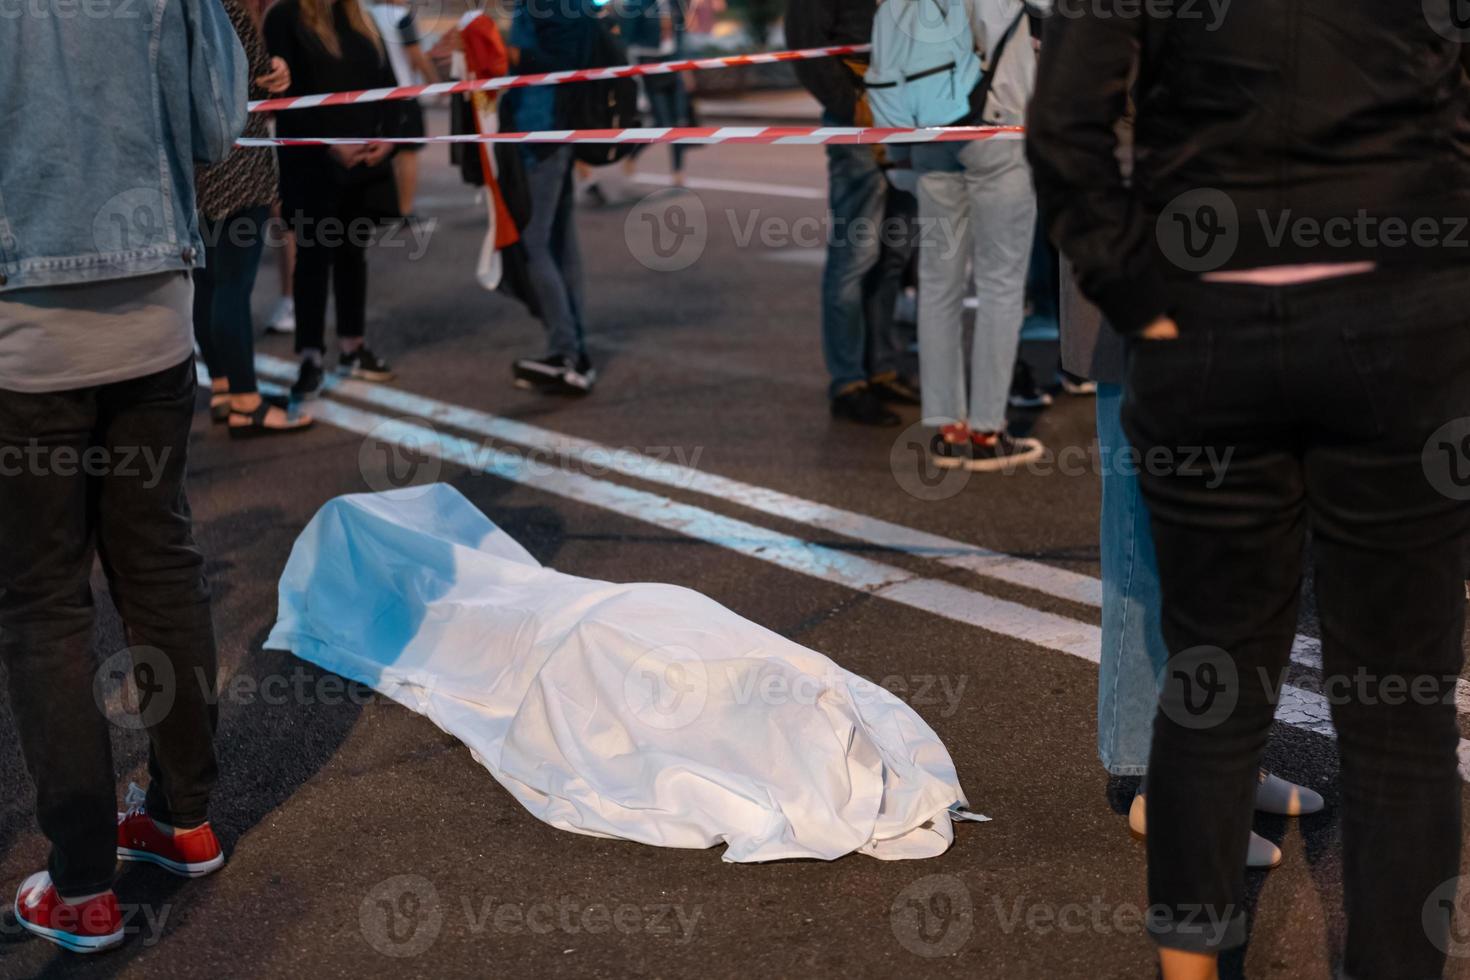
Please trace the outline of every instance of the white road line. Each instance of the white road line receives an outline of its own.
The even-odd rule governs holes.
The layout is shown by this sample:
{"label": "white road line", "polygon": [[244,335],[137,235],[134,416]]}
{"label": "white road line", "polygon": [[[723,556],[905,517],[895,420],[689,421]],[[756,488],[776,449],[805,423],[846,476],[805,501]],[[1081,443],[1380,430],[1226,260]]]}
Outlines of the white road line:
{"label": "white road line", "polygon": [[[986,631],[1048,648],[1097,664],[1101,643],[1099,628],[943,581],[924,577],[856,555],[822,546],[665,497],[564,469],[536,464],[522,455],[488,447],[405,420],[377,415],[329,399],[314,403],[310,412],[322,422],[534,489],[607,510],[803,574]],[[1288,725],[1333,738],[1326,702],[1320,695],[1284,684],[1277,717]],[[1465,758],[1470,761],[1470,746],[1462,746]]]}
{"label": "white road line", "polygon": [[[822,201],[827,201],[827,191],[823,188],[729,179],[691,177],[686,177],[685,186],[690,189],[759,194],[771,196]],[[650,173],[638,173],[631,179],[637,183],[658,186],[672,186],[672,179],[668,174]]]}
{"label": "white road line", "polygon": [[[624,450],[615,450],[602,444],[397,389],[344,380],[334,386],[342,394],[375,407],[523,446],[554,457],[591,463],[645,481],[710,495],[773,517],[782,518],[890,550],[932,559],[942,564],[1088,606],[1101,606],[1101,584],[1093,577],[1000,553],[955,540],[692,468]],[[294,377],[296,366],[287,361],[260,354],[256,365],[262,374],[279,380]]]}

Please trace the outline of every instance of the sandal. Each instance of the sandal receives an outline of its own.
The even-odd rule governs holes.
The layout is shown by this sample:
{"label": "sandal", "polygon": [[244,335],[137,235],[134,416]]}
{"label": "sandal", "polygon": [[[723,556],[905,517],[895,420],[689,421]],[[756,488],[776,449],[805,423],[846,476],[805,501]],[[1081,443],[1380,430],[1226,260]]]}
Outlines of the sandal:
{"label": "sandal", "polygon": [[231,412],[230,405],[230,394],[226,393],[215,393],[211,395],[209,407],[211,422],[215,424],[227,423]]}
{"label": "sandal", "polygon": [[[285,409],[285,405],[280,404],[267,396],[256,409],[250,412],[230,410],[228,427],[231,438],[240,439],[299,432],[308,429],[314,424],[314,420],[309,417],[288,418],[287,425],[267,425],[267,419],[272,409]],[[244,424],[237,424],[233,421],[237,418],[249,420]]]}

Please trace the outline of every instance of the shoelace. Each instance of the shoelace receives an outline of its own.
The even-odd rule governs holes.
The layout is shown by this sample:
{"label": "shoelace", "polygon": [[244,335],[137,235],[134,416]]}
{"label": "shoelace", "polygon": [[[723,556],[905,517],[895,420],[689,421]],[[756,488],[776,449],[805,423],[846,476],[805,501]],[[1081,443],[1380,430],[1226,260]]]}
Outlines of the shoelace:
{"label": "shoelace", "polygon": [[134,783],[130,783],[124,799],[125,812],[123,819],[127,819],[142,814],[146,812],[146,791]]}

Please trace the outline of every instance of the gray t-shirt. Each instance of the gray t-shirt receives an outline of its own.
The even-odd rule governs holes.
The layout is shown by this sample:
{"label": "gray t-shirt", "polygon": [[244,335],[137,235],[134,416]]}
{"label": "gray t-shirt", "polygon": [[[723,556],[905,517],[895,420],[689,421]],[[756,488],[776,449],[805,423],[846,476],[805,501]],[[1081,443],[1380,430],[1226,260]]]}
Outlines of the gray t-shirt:
{"label": "gray t-shirt", "polygon": [[0,292],[0,389],[28,393],[45,393],[103,385],[146,376],[178,365],[193,353],[193,281],[188,273],[175,271],[140,277]]}

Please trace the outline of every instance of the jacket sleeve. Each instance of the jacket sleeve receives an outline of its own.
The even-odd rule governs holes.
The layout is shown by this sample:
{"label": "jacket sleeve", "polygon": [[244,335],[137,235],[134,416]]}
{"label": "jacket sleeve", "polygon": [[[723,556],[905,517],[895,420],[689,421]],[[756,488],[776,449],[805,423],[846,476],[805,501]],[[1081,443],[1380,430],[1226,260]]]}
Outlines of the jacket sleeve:
{"label": "jacket sleeve", "polygon": [[[851,125],[856,111],[857,91],[851,71],[837,58],[804,59],[793,64],[800,82],[841,125]],[[834,31],[838,4],[833,0],[788,0],[785,22],[786,37],[789,47],[797,49],[834,45]]]}
{"label": "jacket sleeve", "polygon": [[1119,161],[1118,123],[1126,116],[1133,68],[1143,45],[1143,18],[1100,17],[1084,3],[1076,16],[1052,17],[1047,24],[1036,90],[1029,113],[1027,147],[1043,215],[1049,214],[1048,234],[1074,266],[1082,292],[1100,307],[1114,328],[1126,334],[1137,333],[1168,311],[1164,280],[1153,238],[1154,224],[1124,178]]}
{"label": "jacket sleeve", "polygon": [[193,156],[197,162],[215,163],[225,159],[246,124],[248,92],[247,58],[232,23],[218,0],[185,0],[184,8],[189,36],[189,74]]}

